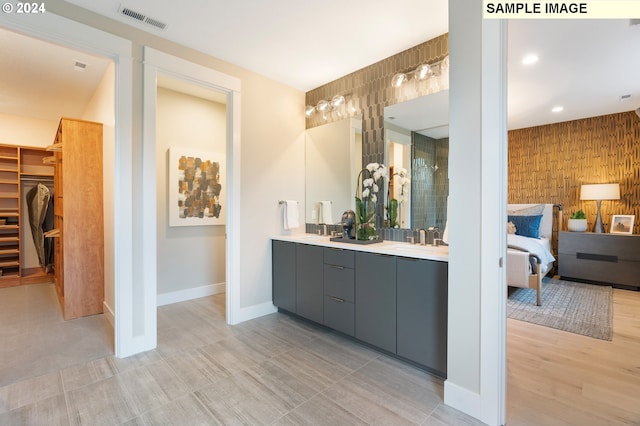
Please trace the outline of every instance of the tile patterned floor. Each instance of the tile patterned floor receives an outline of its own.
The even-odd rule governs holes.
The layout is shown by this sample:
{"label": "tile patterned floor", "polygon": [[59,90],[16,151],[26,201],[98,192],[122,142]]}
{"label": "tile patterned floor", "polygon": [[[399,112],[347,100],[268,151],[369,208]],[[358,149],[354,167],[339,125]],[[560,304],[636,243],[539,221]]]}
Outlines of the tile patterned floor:
{"label": "tile patterned floor", "polygon": [[[318,327],[282,314],[273,314],[235,326],[224,324],[224,294],[158,308],[158,348],[126,359],[117,359],[112,355],[89,357],[82,361],[0,387],[0,425],[236,425],[356,425],[360,424],[413,425],[478,425],[482,423],[444,405],[442,380]],[[1,354],[3,362],[15,354],[4,350]],[[41,342],[33,341],[30,345],[41,346]]]}

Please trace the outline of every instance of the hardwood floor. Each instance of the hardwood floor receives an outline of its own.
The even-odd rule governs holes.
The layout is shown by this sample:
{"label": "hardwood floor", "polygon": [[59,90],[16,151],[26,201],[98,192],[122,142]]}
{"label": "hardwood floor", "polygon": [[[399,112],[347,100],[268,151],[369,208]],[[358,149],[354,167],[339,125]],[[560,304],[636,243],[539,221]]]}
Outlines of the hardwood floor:
{"label": "hardwood floor", "polygon": [[640,292],[614,289],[613,340],[609,342],[511,319],[507,319],[507,425],[640,425]]}
{"label": "hardwood floor", "polygon": [[[158,349],[121,359],[112,356],[91,357],[74,365],[0,386],[0,425],[22,426],[59,425],[240,425],[364,425],[479,426],[483,423],[443,404],[443,381],[411,366],[367,348],[328,330],[280,313],[272,314],[231,326],[224,323],[225,294],[216,295],[160,307],[158,311]],[[19,287],[5,291],[27,290]],[[62,322],[67,326],[78,320]]]}
{"label": "hardwood floor", "polygon": [[[47,339],[25,329],[16,334],[30,340],[21,354],[10,353],[12,344],[18,343],[13,335],[2,334],[0,381],[0,425],[81,424],[217,424],[240,418],[249,423],[300,424],[365,424],[480,425],[477,421],[442,404],[442,381],[407,365],[381,355],[325,330],[277,313],[235,326],[224,325],[224,294],[161,307],[158,311],[158,349],[129,358],[101,357],[92,354],[70,366],[56,365],[68,345],[73,353],[82,352],[62,339],[69,333],[77,336],[79,320],[62,322],[58,306],[56,320],[50,312],[45,322],[70,330],[65,334],[45,330]],[[507,320],[507,425],[640,425],[640,293],[614,289],[614,338],[609,342],[514,320]],[[32,328],[43,316],[44,300],[29,295],[30,306],[8,296],[37,290],[39,286],[23,286],[4,290],[0,306],[7,330],[18,330],[12,319]],[[34,361],[19,380],[18,365],[9,363],[13,360]],[[96,343],[84,337],[78,343],[95,350]],[[220,402],[228,400],[237,401],[236,406]]]}

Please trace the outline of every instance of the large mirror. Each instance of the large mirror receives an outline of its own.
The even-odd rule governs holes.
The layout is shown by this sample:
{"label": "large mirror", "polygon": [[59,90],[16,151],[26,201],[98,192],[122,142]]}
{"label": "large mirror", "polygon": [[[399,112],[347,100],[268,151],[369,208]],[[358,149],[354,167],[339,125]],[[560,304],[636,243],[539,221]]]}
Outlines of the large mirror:
{"label": "large mirror", "polygon": [[347,210],[355,210],[355,191],[357,174],[362,168],[362,120],[358,118],[347,118],[342,120],[325,124],[307,130],[305,138],[305,164],[306,168],[305,191],[305,223],[320,224],[335,224],[340,223],[343,212]]}
{"label": "large mirror", "polygon": [[[424,229],[431,227],[445,228],[447,213],[447,198],[449,191],[448,175],[449,127],[449,91],[445,90],[408,101],[385,107],[384,112],[385,164],[390,168],[390,184],[388,197],[384,201],[388,204],[388,198],[395,198],[398,202],[398,213],[395,227],[403,228]],[[403,180],[403,170],[407,170],[408,180]]]}

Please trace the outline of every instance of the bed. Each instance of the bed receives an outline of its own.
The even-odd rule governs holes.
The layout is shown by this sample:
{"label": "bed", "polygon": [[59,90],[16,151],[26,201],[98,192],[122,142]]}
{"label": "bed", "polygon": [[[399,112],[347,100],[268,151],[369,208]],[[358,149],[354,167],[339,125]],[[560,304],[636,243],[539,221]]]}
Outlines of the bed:
{"label": "bed", "polygon": [[[507,263],[507,286],[536,289],[536,305],[541,306],[542,278],[553,269],[555,258],[552,253],[552,242],[554,215],[554,204],[508,204]],[[560,214],[558,220],[561,221]]]}

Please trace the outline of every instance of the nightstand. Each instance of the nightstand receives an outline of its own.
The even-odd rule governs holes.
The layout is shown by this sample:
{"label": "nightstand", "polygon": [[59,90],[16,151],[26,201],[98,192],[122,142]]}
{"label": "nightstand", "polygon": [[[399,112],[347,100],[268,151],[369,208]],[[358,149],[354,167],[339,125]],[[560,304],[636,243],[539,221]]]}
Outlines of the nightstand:
{"label": "nightstand", "polygon": [[558,238],[558,262],[559,274],[563,279],[567,279],[592,283],[601,283],[627,289],[640,290],[640,235],[614,234],[602,234],[587,232],[574,232],[560,231]]}

